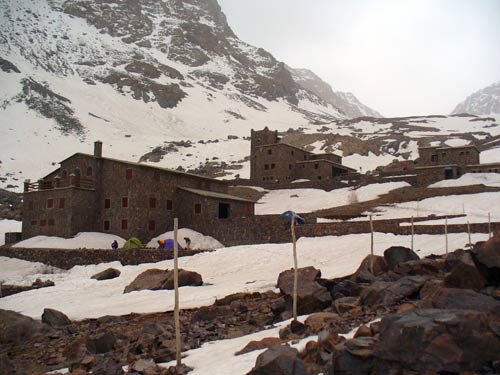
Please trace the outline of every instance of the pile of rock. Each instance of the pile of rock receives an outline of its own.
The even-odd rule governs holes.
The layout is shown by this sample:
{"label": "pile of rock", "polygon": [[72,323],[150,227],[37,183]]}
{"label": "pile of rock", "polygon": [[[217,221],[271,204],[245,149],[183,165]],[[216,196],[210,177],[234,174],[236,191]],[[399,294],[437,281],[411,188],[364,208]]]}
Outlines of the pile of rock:
{"label": "pile of rock", "polygon": [[[399,247],[386,250],[383,257],[366,258],[356,272],[348,278],[328,281],[324,280],[307,278],[313,296],[317,296],[315,303],[323,302],[324,293],[319,293],[319,284],[330,290],[333,305],[328,309],[336,312],[328,314],[313,314],[305,321],[303,333],[292,335],[293,328],[284,329],[280,335],[285,339],[301,337],[316,333],[319,339],[307,343],[305,350],[301,353],[285,345],[271,347],[259,356],[250,375],[265,374],[272,368],[274,374],[306,374],[315,373],[336,374],[447,374],[500,373],[500,234],[485,243],[477,243],[472,251],[458,250],[446,256],[432,256],[422,259],[409,249]],[[342,329],[345,315],[361,315],[366,318],[371,312],[382,316],[381,321],[367,325],[361,325],[352,339],[346,339],[338,334]],[[311,301],[302,294],[298,301]],[[306,274],[311,275],[310,269]]]}

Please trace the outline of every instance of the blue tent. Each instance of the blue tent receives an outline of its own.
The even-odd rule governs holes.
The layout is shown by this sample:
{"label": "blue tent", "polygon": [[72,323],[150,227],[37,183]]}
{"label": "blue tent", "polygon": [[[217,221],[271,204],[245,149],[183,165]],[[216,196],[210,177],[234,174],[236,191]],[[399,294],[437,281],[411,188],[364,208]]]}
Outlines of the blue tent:
{"label": "blue tent", "polygon": [[[174,248],[174,240],[172,239],[167,239],[164,244],[164,248],[167,249],[173,250]],[[178,243],[178,250],[182,250],[182,246]]]}
{"label": "blue tent", "polygon": [[291,223],[292,218],[295,218],[297,224],[302,225],[300,224],[305,224],[305,220],[295,212],[293,211],[286,211],[279,216],[285,218],[288,220],[288,223]]}

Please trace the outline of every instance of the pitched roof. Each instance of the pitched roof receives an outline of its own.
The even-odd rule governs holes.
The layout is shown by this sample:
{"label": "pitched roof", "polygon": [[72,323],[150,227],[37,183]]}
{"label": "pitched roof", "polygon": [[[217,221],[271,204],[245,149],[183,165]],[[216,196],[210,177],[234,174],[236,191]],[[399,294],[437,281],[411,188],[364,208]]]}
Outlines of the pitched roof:
{"label": "pitched roof", "polygon": [[182,187],[178,187],[178,189],[197,195],[205,197],[218,199],[227,200],[239,201],[249,203],[255,203],[255,201],[250,200],[223,193],[197,189]]}

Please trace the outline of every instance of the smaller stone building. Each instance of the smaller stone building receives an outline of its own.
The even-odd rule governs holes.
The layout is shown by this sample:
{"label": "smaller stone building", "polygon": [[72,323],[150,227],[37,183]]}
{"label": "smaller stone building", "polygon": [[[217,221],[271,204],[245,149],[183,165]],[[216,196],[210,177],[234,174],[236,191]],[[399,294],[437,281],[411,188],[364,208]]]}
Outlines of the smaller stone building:
{"label": "smaller stone building", "polygon": [[22,235],[23,239],[39,235],[70,237],[79,232],[102,232],[115,234],[125,238],[135,236],[146,241],[173,228],[173,217],[179,218],[179,225],[197,230],[203,233],[211,233],[213,227],[228,225],[238,220],[253,217],[255,202],[228,194],[229,186],[227,182],[167,169],[125,161],[102,157],[102,142],[96,142],[93,155],[77,153],[60,162],[60,167],[48,175],[34,183],[26,180],[24,190]]}
{"label": "smaller stone building", "polygon": [[267,127],[260,131],[251,130],[251,169],[250,178],[253,182],[266,185],[273,184],[279,185],[288,184],[295,180],[304,179],[316,181],[334,180],[339,177],[350,174],[356,174],[355,170],[346,166],[342,165],[342,156],[327,153],[323,154],[315,154],[298,147],[281,142],[279,137],[277,131],[271,131]]}

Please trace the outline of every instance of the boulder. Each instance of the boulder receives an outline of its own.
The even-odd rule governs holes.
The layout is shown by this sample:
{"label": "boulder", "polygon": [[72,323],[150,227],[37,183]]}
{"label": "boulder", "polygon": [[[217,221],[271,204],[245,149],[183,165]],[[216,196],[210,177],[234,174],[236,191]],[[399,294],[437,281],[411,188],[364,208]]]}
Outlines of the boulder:
{"label": "boulder", "polygon": [[355,283],[372,282],[375,278],[377,276],[388,271],[388,268],[385,260],[383,257],[374,255],[373,258],[373,274],[371,271],[371,263],[372,255],[367,255],[369,256],[365,257],[356,271],[351,278]]}
{"label": "boulder", "polygon": [[363,305],[381,305],[388,306],[398,302],[405,298],[416,296],[424,284],[430,278],[427,276],[406,276],[394,282],[378,281],[367,287],[363,290],[360,296],[362,306]]}
{"label": "boulder", "polygon": [[500,234],[496,234],[494,237],[483,243],[479,243],[475,245],[472,254],[473,259],[479,271],[488,282],[489,283],[496,286],[500,286]]}
{"label": "boulder", "polygon": [[71,324],[71,320],[63,313],[54,309],[46,308],[45,308],[41,318],[42,318],[42,322],[47,324],[52,327],[63,327]]}
{"label": "boulder", "polygon": [[469,289],[443,288],[438,290],[430,297],[430,301],[433,307],[440,309],[473,310],[495,316],[500,318],[500,301],[486,295],[475,292]]}
{"label": "boulder", "polygon": [[313,333],[315,334],[323,330],[333,328],[335,324],[340,318],[338,314],[329,312],[321,312],[310,315],[305,321],[305,325],[309,333]]}
{"label": "boulder", "polygon": [[286,344],[281,346],[274,346],[259,355],[257,358],[255,366],[247,375],[307,375],[307,371],[305,365],[299,358],[297,349],[292,348]]}
{"label": "boulder", "polygon": [[109,268],[105,270],[92,276],[91,278],[99,281],[111,279],[118,277],[121,273],[119,270],[113,268]]}
{"label": "boulder", "polygon": [[249,342],[244,348],[239,351],[236,352],[235,355],[241,355],[252,351],[264,349],[267,349],[274,346],[278,346],[282,344],[282,340],[276,337],[266,337],[261,340],[257,341],[254,340]]}
{"label": "boulder", "polygon": [[486,314],[474,311],[419,309],[399,314],[393,314],[383,318],[380,325],[381,334],[379,342],[375,346],[374,351],[376,368],[382,373],[388,373],[389,369],[399,374],[404,369],[410,371],[421,373],[428,371],[435,373],[457,373],[465,371],[479,371],[491,364],[493,360],[497,360],[500,352],[500,337],[490,329],[491,320]]}
{"label": "boulder", "polygon": [[[135,280],[125,288],[124,293],[128,293],[133,291],[146,290],[151,290],[174,289],[174,271],[155,269],[149,269],[137,276]],[[203,283],[201,275],[195,272],[179,269],[178,275],[179,287],[186,286],[201,286]]]}
{"label": "boulder", "polygon": [[348,279],[347,279],[334,283],[330,291],[332,298],[334,299],[346,297],[359,296],[362,289],[360,285],[353,281]]}
{"label": "boulder", "polygon": [[0,309],[0,345],[22,345],[34,337],[40,335],[49,335],[54,333],[55,331],[49,326],[33,319],[13,311]]}
{"label": "boulder", "polygon": [[399,274],[410,275],[428,275],[433,276],[437,275],[444,270],[445,266],[445,261],[441,259],[429,259],[425,258],[420,260],[412,260],[400,263],[394,268],[394,271]]}
{"label": "boulder", "polygon": [[117,362],[110,358],[105,358],[98,364],[92,370],[92,375],[120,375],[124,374],[124,372],[121,364]]}
{"label": "boulder", "polygon": [[[321,272],[313,267],[298,268],[297,308],[299,314],[308,314],[315,311],[323,309],[331,305],[332,299],[329,291],[317,282],[321,276]],[[281,272],[278,278],[277,286],[285,296],[285,298],[288,302],[292,301],[293,297],[294,271],[293,269]]]}
{"label": "boulder", "polygon": [[105,333],[92,338],[87,338],[86,345],[88,349],[91,353],[98,354],[103,354],[112,351],[114,347],[117,340],[114,334],[110,332]]}
{"label": "boulder", "polygon": [[343,314],[359,306],[358,299],[357,297],[343,297],[345,298],[340,298],[335,300],[333,303],[334,310],[339,314]]}
{"label": "boulder", "polygon": [[399,246],[394,246],[389,248],[384,251],[384,258],[386,262],[389,269],[394,270],[396,266],[407,261],[418,260],[420,259],[418,255],[412,250],[408,248]]}
{"label": "boulder", "polygon": [[478,270],[473,262],[460,262],[456,264],[448,275],[444,279],[444,287],[454,288],[471,289],[477,291],[479,291],[485,287],[486,281]]}

